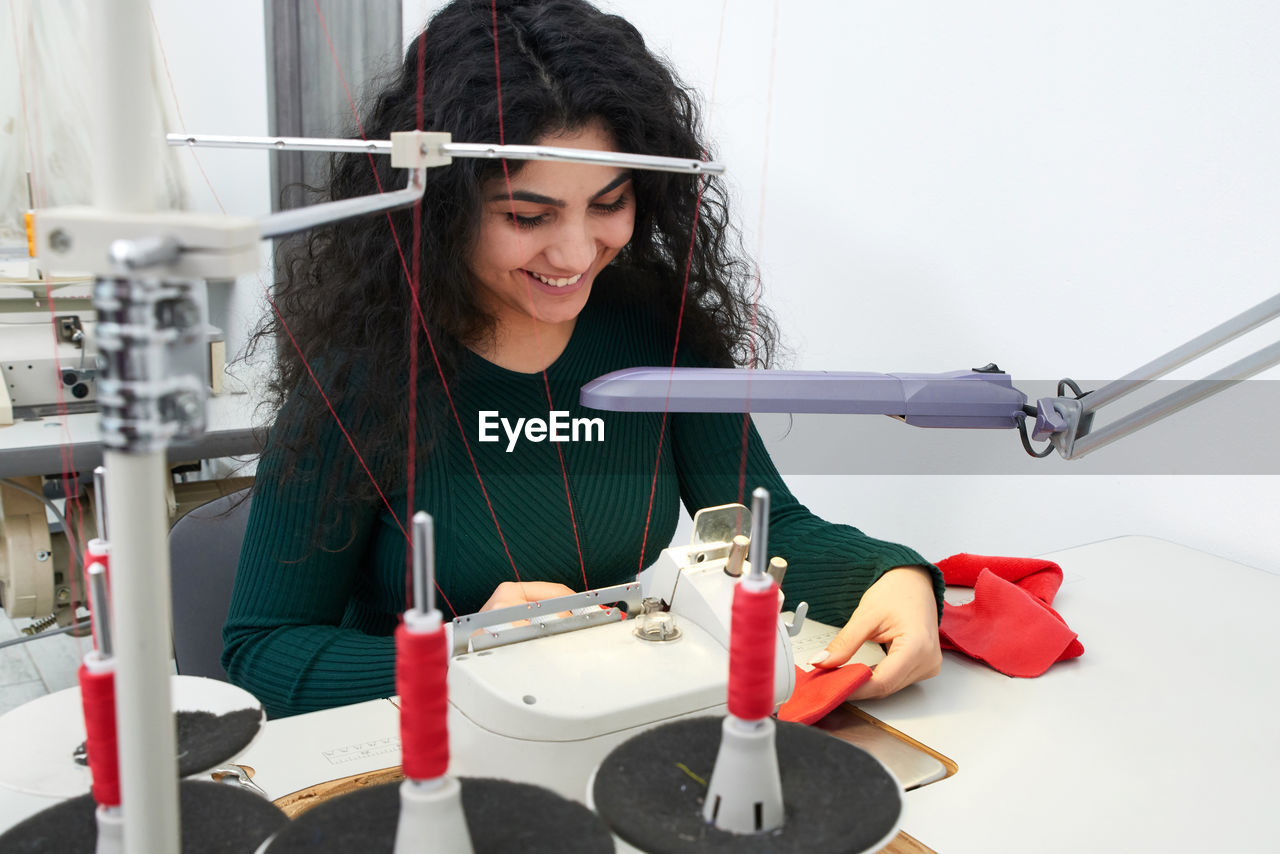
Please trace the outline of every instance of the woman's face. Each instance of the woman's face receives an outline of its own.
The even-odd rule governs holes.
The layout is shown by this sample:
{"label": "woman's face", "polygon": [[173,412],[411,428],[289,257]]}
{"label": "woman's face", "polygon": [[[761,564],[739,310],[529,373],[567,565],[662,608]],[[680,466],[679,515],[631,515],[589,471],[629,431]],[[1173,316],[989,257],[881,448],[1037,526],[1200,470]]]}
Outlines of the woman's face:
{"label": "woman's face", "polygon": [[[570,329],[588,299],[594,279],[630,239],[633,230],[635,201],[629,170],[614,167],[529,160],[508,182],[500,175],[482,186],[480,226],[468,263],[480,306],[497,319],[499,330],[521,330],[531,321]],[[616,151],[611,134],[598,122],[539,139],[539,145]]]}

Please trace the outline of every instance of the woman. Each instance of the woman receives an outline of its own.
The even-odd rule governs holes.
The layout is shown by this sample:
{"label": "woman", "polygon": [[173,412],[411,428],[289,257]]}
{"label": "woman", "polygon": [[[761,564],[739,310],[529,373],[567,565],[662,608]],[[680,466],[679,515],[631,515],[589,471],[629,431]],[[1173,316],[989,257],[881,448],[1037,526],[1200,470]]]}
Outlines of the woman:
{"label": "woman", "polygon": [[[544,162],[459,161],[429,173],[415,252],[413,212],[356,220],[313,232],[289,257],[276,297],[287,330],[272,390],[280,407],[261,466],[226,630],[224,663],[233,681],[256,693],[274,716],[389,695],[395,690],[391,633],[405,605],[408,434],[414,424],[413,506],[435,516],[437,573],[445,610],[456,615],[628,580],[653,561],[674,532],[680,501],[691,510],[740,500],[739,463],[746,456],[746,487],[772,491],[771,552],[789,559],[785,591],[790,602],[809,601],[813,619],[846,626],[830,646],[821,667],[842,664],[866,639],[889,643],[891,652],[855,697],[880,696],[937,672],[941,575],[910,549],[870,538],[813,516],[786,489],[753,429],[744,441],[741,416],[604,413],[583,409],[577,395],[586,381],[617,368],[677,362],[688,365],[766,364],[775,330],[746,294],[751,283],[718,181],[650,171]],[[465,142],[535,143],[701,159],[706,151],[692,97],[624,19],[608,16],[579,0],[501,2],[457,0],[437,14],[409,50],[399,76],[376,97],[363,130],[369,138],[387,138],[393,130],[443,129]],[[375,192],[396,182],[387,164],[360,155],[337,157],[328,192],[333,199]],[[601,424],[573,442],[510,427],[561,412]],[[410,365],[411,329],[424,366],[415,381]],[[417,406],[411,423],[406,405],[408,383],[417,382]],[[421,324],[414,310],[410,281],[420,281]],[[260,336],[286,332],[279,319],[265,325]]]}

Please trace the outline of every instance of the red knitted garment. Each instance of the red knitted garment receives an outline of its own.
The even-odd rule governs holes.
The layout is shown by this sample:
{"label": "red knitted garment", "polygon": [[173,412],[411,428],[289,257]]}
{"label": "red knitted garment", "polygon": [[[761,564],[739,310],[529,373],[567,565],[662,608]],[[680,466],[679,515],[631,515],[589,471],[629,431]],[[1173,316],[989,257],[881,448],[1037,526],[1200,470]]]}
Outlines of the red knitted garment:
{"label": "red knitted garment", "polygon": [[864,664],[854,663],[831,669],[816,668],[808,673],[796,666],[796,686],[791,696],[778,710],[779,720],[808,724],[813,723],[829,713],[855,690],[871,678],[872,670]]}
{"label": "red knitted garment", "polygon": [[[1056,662],[1080,656],[1084,650],[1077,636],[1051,606],[1063,579],[1061,567],[1047,560],[958,554],[937,563],[948,586],[974,587],[974,600],[962,605],[945,604],[939,632],[942,649],[956,650],[1013,677],[1036,677]],[[796,687],[791,697],[778,711],[778,719],[809,724],[825,716],[871,677],[871,670],[860,663],[833,669],[796,670]]]}
{"label": "red knitted garment", "polygon": [[1038,677],[1056,662],[1080,656],[1084,650],[1076,634],[1051,606],[1062,581],[1062,570],[1056,563],[1037,559],[956,554],[937,563],[948,586],[968,586],[974,589],[973,601],[960,605],[945,604],[940,629],[941,648],[955,650],[985,663],[1008,676]]}

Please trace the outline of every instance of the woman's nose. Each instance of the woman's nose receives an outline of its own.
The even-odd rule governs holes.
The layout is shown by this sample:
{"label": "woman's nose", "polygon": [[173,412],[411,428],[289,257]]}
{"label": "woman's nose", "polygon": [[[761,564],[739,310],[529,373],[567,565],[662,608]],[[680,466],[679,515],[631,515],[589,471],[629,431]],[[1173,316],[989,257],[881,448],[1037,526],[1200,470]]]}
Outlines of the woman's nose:
{"label": "woman's nose", "polygon": [[549,263],[555,266],[557,272],[572,274],[584,272],[589,268],[596,255],[596,240],[588,224],[567,224],[564,228],[560,229],[546,249],[544,253]]}

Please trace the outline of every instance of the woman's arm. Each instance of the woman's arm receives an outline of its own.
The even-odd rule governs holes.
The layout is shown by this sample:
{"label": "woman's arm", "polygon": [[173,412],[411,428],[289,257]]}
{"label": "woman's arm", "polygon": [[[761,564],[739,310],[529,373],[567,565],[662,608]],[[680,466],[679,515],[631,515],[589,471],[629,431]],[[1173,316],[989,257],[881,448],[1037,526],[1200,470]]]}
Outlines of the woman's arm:
{"label": "woman's arm", "polygon": [[259,464],[251,511],[224,633],[223,663],[232,682],[255,694],[274,718],[394,694],[394,639],[361,630],[361,623],[375,623],[378,615],[362,615],[352,603],[359,584],[369,582],[364,557],[372,530],[377,523],[377,507],[324,500],[329,479],[361,476],[350,448],[337,426],[331,424],[298,457],[296,466],[287,471],[275,429]]}

